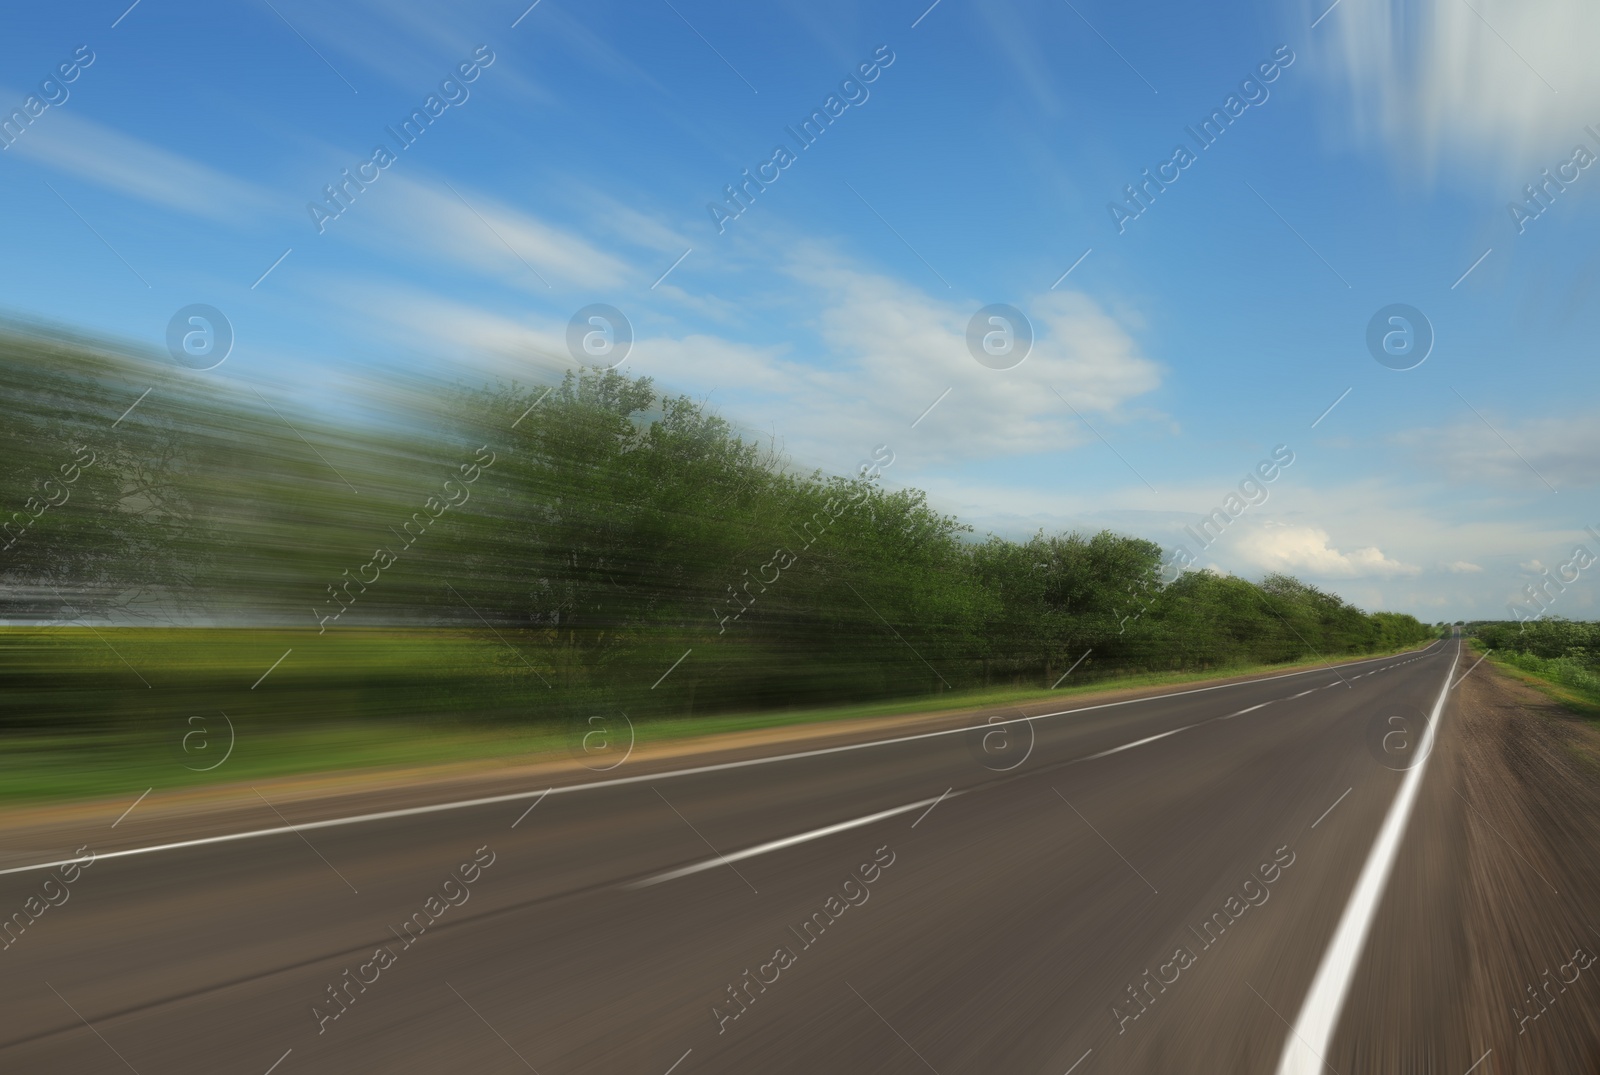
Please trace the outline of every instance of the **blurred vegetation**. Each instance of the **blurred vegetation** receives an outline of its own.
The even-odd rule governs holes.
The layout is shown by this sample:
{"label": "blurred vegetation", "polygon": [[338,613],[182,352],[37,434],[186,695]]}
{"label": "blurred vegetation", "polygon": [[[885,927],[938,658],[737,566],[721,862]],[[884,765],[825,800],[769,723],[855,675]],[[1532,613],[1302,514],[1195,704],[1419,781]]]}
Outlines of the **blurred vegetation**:
{"label": "blurred vegetation", "polygon": [[987,688],[1049,688],[1072,666],[1071,686],[1126,674],[1204,671],[1391,651],[1436,633],[1407,614],[1367,613],[1296,579],[1276,574],[1259,583],[1195,571],[1162,586],[1157,544],[1108,532],[981,540],[914,489],[889,490],[871,470],[844,477],[804,471],[695,402],[613,372],[570,373],[556,386],[398,386],[383,400],[333,400],[324,414],[275,402],[229,378],[121,354],[97,341],[13,329],[0,337],[0,521],[0,618],[23,626],[0,631],[0,729],[17,734],[136,733],[216,710],[251,728],[409,720],[507,727],[621,710],[640,720],[850,703]]}
{"label": "blurred vegetation", "polygon": [[1572,697],[1561,700],[1579,703],[1575,708],[1591,714],[1600,714],[1600,623],[1574,621],[1554,617],[1523,622],[1505,621],[1472,624],[1469,629],[1476,643],[1485,650],[1493,650],[1492,660],[1566,689]]}

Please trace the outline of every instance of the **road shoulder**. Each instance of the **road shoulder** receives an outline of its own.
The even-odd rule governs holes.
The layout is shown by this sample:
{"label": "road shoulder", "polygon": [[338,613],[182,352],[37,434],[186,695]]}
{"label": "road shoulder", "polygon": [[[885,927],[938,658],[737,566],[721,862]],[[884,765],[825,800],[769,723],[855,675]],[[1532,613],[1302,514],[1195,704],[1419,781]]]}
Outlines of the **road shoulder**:
{"label": "road shoulder", "polygon": [[546,788],[865,743],[977,725],[993,719],[1011,719],[1132,701],[1367,662],[1375,658],[1357,659],[1176,683],[1066,695],[1017,704],[933,710],[903,715],[807,722],[642,743],[616,764],[609,755],[597,766],[580,756],[541,754],[519,761],[504,758],[400,769],[343,770],[167,791],[155,787],[142,799],[137,789],[123,798],[13,806],[0,811],[0,869],[71,855],[84,845],[98,853],[250,830],[501,795],[535,794]]}

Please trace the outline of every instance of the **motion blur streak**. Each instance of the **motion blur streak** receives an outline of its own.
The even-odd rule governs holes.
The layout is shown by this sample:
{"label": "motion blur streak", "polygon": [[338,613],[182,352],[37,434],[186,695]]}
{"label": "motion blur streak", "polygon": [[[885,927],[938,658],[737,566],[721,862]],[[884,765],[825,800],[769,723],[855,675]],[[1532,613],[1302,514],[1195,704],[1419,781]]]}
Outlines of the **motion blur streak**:
{"label": "motion blur streak", "polygon": [[1420,759],[1408,769],[1371,850],[1288,1040],[1278,1067],[1279,1075],[1309,1075],[1320,1070],[1380,901],[1400,847],[1434,745],[1450,685],[1461,656],[1459,641],[1417,749]]}

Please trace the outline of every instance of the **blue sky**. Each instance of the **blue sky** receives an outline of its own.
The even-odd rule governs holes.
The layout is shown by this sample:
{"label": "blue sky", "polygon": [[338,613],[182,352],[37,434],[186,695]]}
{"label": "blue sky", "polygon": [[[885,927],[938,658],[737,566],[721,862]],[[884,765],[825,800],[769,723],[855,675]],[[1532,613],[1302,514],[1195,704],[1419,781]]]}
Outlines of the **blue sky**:
{"label": "blue sky", "polygon": [[[1507,616],[1506,603],[1600,526],[1596,465],[1596,198],[1600,169],[1573,163],[1575,146],[1600,154],[1600,73],[1579,46],[1600,12],[1575,0],[1179,5],[1074,1],[731,5],[688,0],[587,3],[197,3],[117,1],[29,11],[0,42],[0,106],[55,98],[0,151],[10,253],[0,263],[8,312],[114,335],[159,353],[173,312],[195,302],[223,310],[238,341],[227,363],[204,373],[305,407],[360,412],[401,372],[445,379],[547,379],[568,364],[567,321],[592,302],[623,310],[637,338],[622,369],[697,396],[807,464],[843,473],[882,442],[897,453],[890,475],[988,532],[1110,527],[1173,545],[1281,443],[1295,459],[1196,561],[1249,576],[1285,569],[1364,604],[1439,618]],[[1422,311],[1436,338],[1426,362],[1403,372],[1378,364],[1365,343],[1369,319],[1395,302]],[[1037,340],[1020,366],[989,370],[967,352],[967,322],[991,302],[1021,309]],[[1117,221],[1109,208],[1183,144],[1195,157],[1136,219]],[[718,222],[708,207],[783,146],[795,157],[736,219]],[[336,218],[317,221],[309,206],[383,144],[394,157]],[[1551,612],[1597,616],[1595,567],[1564,588]],[[1512,218],[1543,171],[1569,175],[1536,218]],[[433,95],[446,105],[409,148],[389,132]],[[788,132],[834,95],[837,117],[806,149]],[[1238,113],[1204,150],[1187,130],[1221,107]],[[76,55],[94,57],[68,84],[40,84]]]}

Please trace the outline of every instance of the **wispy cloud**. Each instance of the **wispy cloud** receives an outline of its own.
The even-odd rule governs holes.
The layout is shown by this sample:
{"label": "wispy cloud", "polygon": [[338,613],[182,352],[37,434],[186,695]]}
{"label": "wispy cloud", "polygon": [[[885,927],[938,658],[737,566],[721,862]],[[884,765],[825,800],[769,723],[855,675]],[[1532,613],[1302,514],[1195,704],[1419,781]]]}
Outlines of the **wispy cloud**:
{"label": "wispy cloud", "polygon": [[1338,109],[1352,119],[1358,134],[1384,143],[1398,166],[1430,180],[1446,162],[1466,161],[1501,180],[1566,159],[1586,124],[1594,122],[1593,103],[1600,94],[1600,65],[1594,64],[1590,44],[1600,33],[1600,7],[1587,0],[1366,0],[1342,4],[1316,31],[1324,67],[1338,78],[1355,107]]}
{"label": "wispy cloud", "polygon": [[66,110],[52,110],[47,121],[35,124],[7,151],[44,166],[99,185],[112,191],[180,212],[232,225],[250,224],[283,205],[283,198],[270,196],[263,188]]}
{"label": "wispy cloud", "polygon": [[[783,305],[783,322],[799,322],[803,331],[774,338],[760,315],[732,306],[725,333],[677,329],[679,312],[671,294],[629,302],[624,291],[614,301],[631,320],[637,338],[623,371],[654,378],[662,389],[713,397],[716,407],[747,428],[774,430],[796,457],[812,464],[844,470],[873,442],[915,440],[918,465],[1054,451],[1094,439],[1052,389],[1081,413],[1116,424],[1127,404],[1157,389],[1162,381],[1159,365],[1143,355],[1126,322],[1084,294],[1057,290],[1024,302],[1037,337],[1027,361],[1010,371],[982,367],[967,350],[966,325],[980,304],[937,297],[815,246],[798,251],[785,266],[788,287],[760,302]],[[341,305],[408,345],[435,343],[451,355],[475,355],[499,372],[507,361],[567,365],[565,309],[516,310],[375,283],[344,289]],[[594,280],[614,283],[626,268],[570,235],[539,266],[555,278],[580,266]],[[436,218],[416,241],[480,269],[512,271],[506,259],[456,236],[441,236],[447,221]],[[496,226],[531,253],[544,233],[514,222],[504,207],[492,207]],[[400,214],[408,219],[452,212],[446,202],[411,191]],[[949,389],[951,395],[912,432],[911,422]],[[449,226],[482,225],[461,214]]]}
{"label": "wispy cloud", "polygon": [[514,287],[541,291],[570,288],[617,288],[630,278],[648,280],[647,273],[656,265],[633,265],[606,251],[572,229],[555,225],[472,186],[388,175],[378,189],[382,196],[358,206],[337,227],[358,241],[387,250],[404,252],[426,262],[445,261]]}
{"label": "wispy cloud", "polygon": [[1394,439],[1440,470],[1453,483],[1530,491],[1542,497],[1550,495],[1540,476],[1559,489],[1591,487],[1600,481],[1600,471],[1593,462],[1600,454],[1600,429],[1589,416],[1572,414],[1518,419],[1490,412],[1485,415],[1493,428],[1486,427],[1483,420],[1470,414],[1447,426],[1397,434]]}

